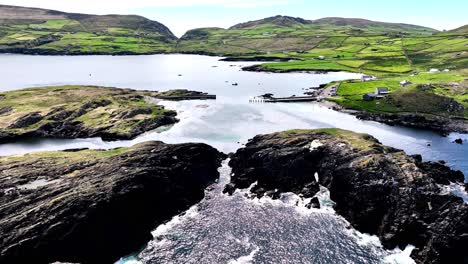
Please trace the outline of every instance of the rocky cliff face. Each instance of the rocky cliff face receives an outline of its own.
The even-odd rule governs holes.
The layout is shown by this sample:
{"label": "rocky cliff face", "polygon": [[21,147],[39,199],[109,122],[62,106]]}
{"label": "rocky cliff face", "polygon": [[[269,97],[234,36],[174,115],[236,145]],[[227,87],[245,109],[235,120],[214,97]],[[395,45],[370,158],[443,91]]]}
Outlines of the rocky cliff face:
{"label": "rocky cliff face", "polygon": [[204,197],[204,190],[219,177],[217,169],[220,165],[221,155],[218,151],[204,144],[191,144],[169,145],[159,142],[149,142],[127,149],[118,149],[107,151],[81,150],[62,152],[52,152],[0,158],[0,263],[50,263],[56,261],[78,263],[111,263],[123,256],[136,251],[152,238],[150,233],[155,227],[198,202]]}
{"label": "rocky cliff face", "polygon": [[[231,192],[237,188],[246,188],[257,181],[257,185],[251,190],[259,195],[268,194],[276,197],[279,192],[293,192],[310,198],[318,191],[318,182],[330,190],[332,200],[336,202],[335,211],[344,217],[359,231],[378,235],[385,247],[391,250],[397,246],[403,248],[410,243],[416,247],[411,256],[419,263],[467,263],[468,255],[465,249],[468,244],[468,207],[461,198],[452,195],[447,191],[449,182],[463,182],[464,177],[461,172],[452,170],[440,163],[422,162],[420,156],[407,156],[403,151],[382,145],[373,137],[335,129],[309,131],[291,131],[255,137],[232,157],[230,164],[233,168],[232,183],[226,187],[226,191]],[[317,172],[318,179],[313,175]]]}

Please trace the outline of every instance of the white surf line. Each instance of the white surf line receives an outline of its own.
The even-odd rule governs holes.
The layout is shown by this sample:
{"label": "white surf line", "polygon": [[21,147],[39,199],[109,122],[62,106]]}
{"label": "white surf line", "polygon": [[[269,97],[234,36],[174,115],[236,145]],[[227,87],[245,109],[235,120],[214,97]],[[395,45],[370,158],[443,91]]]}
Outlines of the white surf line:
{"label": "white surf line", "polygon": [[257,247],[248,255],[239,257],[239,258],[235,260],[231,260],[227,263],[230,264],[248,264],[252,263],[256,254],[260,251],[259,247]]}

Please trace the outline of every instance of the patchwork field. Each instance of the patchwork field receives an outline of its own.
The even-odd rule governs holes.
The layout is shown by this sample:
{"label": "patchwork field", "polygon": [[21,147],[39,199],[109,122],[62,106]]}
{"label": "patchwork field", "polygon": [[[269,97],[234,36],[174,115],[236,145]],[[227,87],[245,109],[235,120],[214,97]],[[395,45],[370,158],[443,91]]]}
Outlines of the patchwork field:
{"label": "patchwork field", "polygon": [[468,68],[468,36],[464,31],[442,32],[419,26],[377,22],[359,19],[329,18],[312,21],[288,17],[278,16],[236,25],[229,29],[207,28],[191,30],[178,41],[176,50],[192,53],[206,53],[238,57],[242,59],[267,57],[272,58],[290,59],[295,61],[262,65],[266,70],[342,70],[382,75],[403,74],[415,71],[427,71],[432,68],[437,68],[454,70]]}
{"label": "patchwork field", "polygon": [[103,16],[65,13],[40,9],[5,6],[0,5],[0,52],[39,54],[136,54],[165,53],[173,51],[177,39],[168,28],[157,22],[138,16],[109,15]]}

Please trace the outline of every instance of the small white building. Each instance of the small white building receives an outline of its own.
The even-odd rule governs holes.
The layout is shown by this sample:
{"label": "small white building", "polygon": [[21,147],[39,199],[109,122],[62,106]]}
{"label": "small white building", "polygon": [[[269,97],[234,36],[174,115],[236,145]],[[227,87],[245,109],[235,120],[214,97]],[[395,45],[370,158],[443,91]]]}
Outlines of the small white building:
{"label": "small white building", "polygon": [[435,68],[431,69],[430,69],[429,73],[436,73],[440,72],[440,70]]}
{"label": "small white building", "polygon": [[319,61],[320,60],[324,60],[325,58],[325,56],[318,56]]}
{"label": "small white building", "polygon": [[370,75],[362,75],[361,77],[361,81],[364,82],[371,81],[375,79],[375,77]]}
{"label": "small white building", "polygon": [[411,83],[411,82],[407,80],[404,80],[400,82],[400,86],[403,87],[405,87],[413,83]]}
{"label": "small white building", "polygon": [[444,72],[450,72],[450,70],[448,69],[444,69],[443,73]]}

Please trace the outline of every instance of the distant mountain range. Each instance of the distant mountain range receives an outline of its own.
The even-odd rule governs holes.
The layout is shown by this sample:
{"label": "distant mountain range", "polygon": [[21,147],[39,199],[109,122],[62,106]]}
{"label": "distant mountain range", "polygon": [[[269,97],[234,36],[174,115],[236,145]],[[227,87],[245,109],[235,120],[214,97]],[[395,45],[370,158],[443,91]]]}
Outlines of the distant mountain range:
{"label": "distant mountain range", "polygon": [[282,27],[294,27],[299,28],[303,27],[307,28],[328,27],[345,27],[363,30],[363,31],[367,30],[371,32],[395,32],[418,33],[435,33],[439,31],[431,28],[421,26],[398,23],[394,23],[378,22],[364,19],[354,18],[328,17],[315,20],[309,20],[286,16],[275,16],[263,19],[237,24],[229,29],[250,29],[260,27],[267,25],[274,25]]}
{"label": "distant mountain range", "polygon": [[[179,39],[163,24],[137,15],[94,15],[70,13],[43,9],[0,5],[0,52],[38,54],[64,54],[68,55],[81,54],[147,54],[179,52],[224,55],[232,55],[294,51],[305,51],[327,43],[324,39],[357,36],[387,36],[396,37],[419,36],[429,36],[443,33],[427,27],[406,24],[378,22],[362,19],[333,17],[311,20],[286,16],[276,16],[235,25],[228,29],[216,28],[203,28],[191,30]],[[453,34],[467,34],[466,26],[449,32]],[[331,47],[338,44],[332,40]]]}

